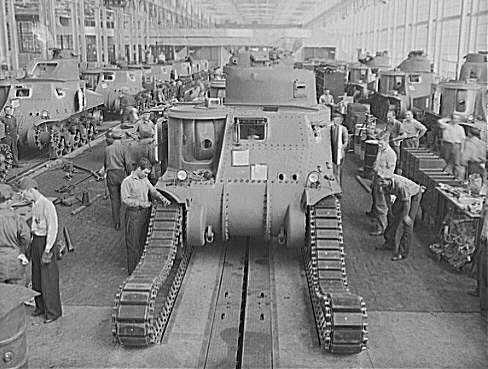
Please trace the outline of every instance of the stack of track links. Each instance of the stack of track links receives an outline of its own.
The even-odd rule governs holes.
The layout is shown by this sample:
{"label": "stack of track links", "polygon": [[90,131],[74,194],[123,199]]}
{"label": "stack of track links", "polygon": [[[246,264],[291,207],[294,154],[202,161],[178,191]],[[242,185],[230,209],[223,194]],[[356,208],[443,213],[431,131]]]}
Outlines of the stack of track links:
{"label": "stack of track links", "polygon": [[366,307],[362,297],[352,294],[348,289],[346,276],[340,204],[336,198],[332,196],[321,201],[317,205],[308,207],[307,216],[306,242],[303,252],[306,274],[318,332],[321,345],[324,349],[334,353],[345,354],[357,353],[366,348],[367,340],[367,316]]}
{"label": "stack of track links", "polygon": [[115,297],[112,318],[112,332],[115,338],[119,343],[129,346],[145,346],[160,342],[184,276],[192,250],[183,240],[184,231],[183,226],[183,209],[177,205],[165,207],[160,206],[153,206],[144,252],[136,268],[120,287]]}

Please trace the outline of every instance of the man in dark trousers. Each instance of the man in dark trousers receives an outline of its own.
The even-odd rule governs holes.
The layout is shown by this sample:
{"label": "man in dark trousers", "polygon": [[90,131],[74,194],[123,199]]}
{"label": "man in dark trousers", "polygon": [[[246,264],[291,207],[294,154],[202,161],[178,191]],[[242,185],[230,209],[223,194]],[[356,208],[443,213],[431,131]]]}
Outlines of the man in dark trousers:
{"label": "man in dark trousers", "polygon": [[106,182],[110,197],[112,213],[113,223],[116,230],[120,230],[120,219],[121,197],[121,185],[123,180],[132,171],[132,164],[128,148],[122,144],[121,140],[124,133],[120,130],[113,130],[110,135],[113,139],[113,143],[105,148],[104,169],[106,176]]}
{"label": "man in dark trousers", "polygon": [[9,145],[12,152],[12,165],[15,167],[19,167],[18,158],[18,127],[16,118],[13,115],[14,109],[11,105],[7,105],[4,109],[5,114],[2,118],[1,116],[0,119],[5,125],[5,136],[4,142]]}
{"label": "man in dark trousers", "polygon": [[50,323],[59,318],[62,314],[62,309],[59,288],[59,273],[55,248],[55,244],[58,230],[58,218],[54,204],[39,192],[37,182],[33,179],[29,177],[25,177],[19,182],[18,187],[25,199],[33,202],[32,207],[32,221],[31,225],[32,241],[31,247],[32,273],[32,289],[42,294],[35,297],[36,310],[31,315],[36,316],[43,315],[45,319],[44,323]]}
{"label": "man in dark trousers", "polygon": [[123,204],[126,206],[125,219],[125,239],[127,251],[127,259],[128,273],[131,274],[137,265],[144,250],[151,205],[149,198],[149,193],[154,198],[158,199],[166,206],[171,203],[148,181],[148,176],[151,172],[152,166],[150,162],[147,158],[141,158],[138,163],[136,169],[127,177],[123,181],[121,187],[121,195]]}
{"label": "man in dark trousers", "polygon": [[387,226],[388,202],[387,204],[386,195],[380,183],[381,178],[389,178],[394,174],[397,158],[395,151],[389,146],[389,132],[383,131],[377,135],[378,145],[378,151],[373,170],[373,178],[371,188],[372,204],[371,210],[366,214],[375,218],[376,222],[376,230],[370,233],[371,236],[379,236],[383,234]]}
{"label": "man in dark trousers", "polygon": [[10,200],[14,193],[13,189],[8,185],[4,184],[0,184],[0,282],[6,283],[23,285],[25,282],[25,271],[28,261],[26,254],[30,241],[30,231],[26,222],[21,216],[14,212],[10,206]]}
{"label": "man in dark trousers", "polygon": [[333,141],[337,147],[334,147],[333,160],[333,172],[336,179],[342,187],[343,169],[343,165],[346,154],[349,141],[349,135],[347,129],[343,124],[343,118],[342,114],[338,113],[334,113],[332,116],[331,136]]}
{"label": "man in dark trousers", "polygon": [[382,178],[379,182],[386,194],[387,201],[389,201],[390,195],[395,195],[396,199],[391,207],[391,218],[384,233],[385,243],[381,248],[386,249],[393,248],[393,254],[392,261],[402,260],[408,256],[413,230],[414,223],[419,207],[422,195],[422,190],[421,186],[407,178],[399,175],[393,174],[391,178]]}

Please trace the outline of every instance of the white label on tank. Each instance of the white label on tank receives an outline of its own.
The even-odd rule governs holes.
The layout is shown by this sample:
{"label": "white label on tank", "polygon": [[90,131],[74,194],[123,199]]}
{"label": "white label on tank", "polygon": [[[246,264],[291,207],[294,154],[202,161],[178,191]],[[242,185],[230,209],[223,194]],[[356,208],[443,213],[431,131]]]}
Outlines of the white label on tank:
{"label": "white label on tank", "polygon": [[232,150],[232,166],[249,166],[249,150]]}

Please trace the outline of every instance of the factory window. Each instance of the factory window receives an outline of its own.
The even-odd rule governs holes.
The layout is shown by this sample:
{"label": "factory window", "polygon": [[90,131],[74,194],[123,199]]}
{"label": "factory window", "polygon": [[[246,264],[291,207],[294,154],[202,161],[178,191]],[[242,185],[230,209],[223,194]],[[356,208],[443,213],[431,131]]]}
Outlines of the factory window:
{"label": "factory window", "polygon": [[416,84],[421,83],[421,76],[418,74],[410,74],[409,77],[409,81],[410,83],[414,83]]}
{"label": "factory window", "polygon": [[456,95],[456,104],[455,111],[460,112],[465,112],[466,110],[466,105],[467,91],[465,90],[457,90]]}
{"label": "factory window", "polygon": [[27,88],[18,88],[17,87],[15,96],[21,98],[27,98],[31,97],[31,89]]}
{"label": "factory window", "polygon": [[267,133],[267,118],[235,118],[235,123],[237,127],[239,139],[246,140],[254,140],[261,141],[266,139]]}
{"label": "factory window", "polygon": [[116,78],[114,78],[114,74],[112,73],[103,73],[103,81],[112,81]]}

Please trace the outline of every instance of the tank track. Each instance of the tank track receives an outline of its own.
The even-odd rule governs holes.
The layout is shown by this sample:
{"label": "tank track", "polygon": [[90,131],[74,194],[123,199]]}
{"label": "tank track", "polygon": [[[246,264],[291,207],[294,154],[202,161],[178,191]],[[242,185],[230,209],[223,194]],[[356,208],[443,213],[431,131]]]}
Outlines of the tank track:
{"label": "tank track", "polygon": [[304,263],[320,344],[324,349],[333,353],[344,354],[358,353],[367,347],[367,315],[365,303],[361,297],[350,292],[347,285],[340,204],[338,200],[333,196],[324,199],[314,206],[308,206],[307,211],[306,234],[306,241],[303,251]]}
{"label": "tank track", "polygon": [[9,169],[11,168],[13,163],[13,159],[12,152],[9,145],[5,144],[0,144],[0,183],[1,183],[5,182]]}
{"label": "tank track", "polygon": [[190,246],[185,246],[184,237],[184,215],[183,208],[177,204],[166,207],[159,205],[153,207],[149,224],[144,252],[137,266],[131,275],[125,280],[116,292],[112,314],[112,332],[115,340],[121,344],[128,346],[146,346],[160,342],[174,304],[190,258],[192,249]]}

